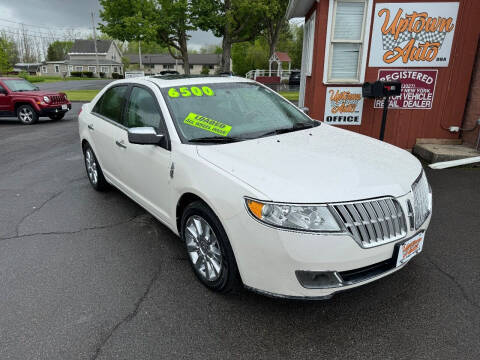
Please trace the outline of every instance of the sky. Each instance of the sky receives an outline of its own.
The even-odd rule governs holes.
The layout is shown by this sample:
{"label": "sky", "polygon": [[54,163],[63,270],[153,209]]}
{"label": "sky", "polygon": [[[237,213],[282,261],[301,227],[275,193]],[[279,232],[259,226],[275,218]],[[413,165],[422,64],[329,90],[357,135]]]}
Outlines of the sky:
{"label": "sky", "polygon": [[[41,38],[53,33],[58,36],[71,29],[78,33],[90,35],[92,31],[91,20],[91,12],[93,11],[97,22],[100,21],[99,14],[100,6],[98,0],[0,0],[0,29],[11,35],[18,31],[22,27],[21,22],[27,32],[32,38],[41,40]],[[191,38],[189,42],[189,47],[196,50],[205,45],[221,45],[221,39],[217,38],[210,32],[197,31],[190,34]]]}

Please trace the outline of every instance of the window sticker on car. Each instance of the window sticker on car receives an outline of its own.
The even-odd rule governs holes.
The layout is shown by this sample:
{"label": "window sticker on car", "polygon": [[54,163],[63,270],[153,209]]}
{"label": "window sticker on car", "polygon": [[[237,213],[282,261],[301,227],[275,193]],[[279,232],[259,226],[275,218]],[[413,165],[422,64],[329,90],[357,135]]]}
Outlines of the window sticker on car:
{"label": "window sticker on car", "polygon": [[169,97],[173,98],[186,97],[196,96],[197,97],[201,97],[205,95],[208,96],[215,96],[214,92],[210,87],[206,86],[201,87],[193,86],[191,87],[181,87],[177,89],[178,88],[170,88],[168,92]]}
{"label": "window sticker on car", "polygon": [[189,115],[185,118],[184,123],[201,129],[207,131],[223,136],[227,136],[229,132],[230,132],[232,128],[230,125],[224,124],[218,121],[193,113],[189,113]]}

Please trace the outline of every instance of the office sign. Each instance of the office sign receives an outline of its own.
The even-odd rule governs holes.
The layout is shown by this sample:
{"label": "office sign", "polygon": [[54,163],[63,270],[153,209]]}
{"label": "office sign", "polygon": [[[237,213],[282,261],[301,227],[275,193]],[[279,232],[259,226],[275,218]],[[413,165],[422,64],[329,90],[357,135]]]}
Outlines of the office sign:
{"label": "office sign", "polygon": [[[389,101],[389,109],[405,109],[420,110],[431,109],[433,103],[438,70],[424,70],[420,69],[416,70],[404,69],[380,69],[378,73],[378,79],[382,81],[399,81],[403,84],[400,96],[391,97]],[[376,99],[374,102],[374,108],[383,108],[384,99]]]}
{"label": "office sign", "polygon": [[419,2],[417,3],[377,3],[373,17],[373,29],[370,52],[369,67],[448,67],[455,29],[457,24],[458,2]]}
{"label": "office sign", "polygon": [[325,106],[324,122],[334,125],[361,125],[363,106],[362,87],[328,87],[327,90]]}

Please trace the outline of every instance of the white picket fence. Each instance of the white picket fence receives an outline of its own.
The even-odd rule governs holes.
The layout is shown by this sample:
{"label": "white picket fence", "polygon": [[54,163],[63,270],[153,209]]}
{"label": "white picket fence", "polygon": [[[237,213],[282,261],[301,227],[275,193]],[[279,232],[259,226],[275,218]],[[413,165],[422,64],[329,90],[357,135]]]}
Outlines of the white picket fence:
{"label": "white picket fence", "polygon": [[290,75],[293,71],[299,71],[297,70],[273,70],[255,69],[257,70],[253,70],[249,71],[246,75],[246,78],[254,80],[258,77],[270,76],[276,76],[280,77],[281,81],[289,79]]}

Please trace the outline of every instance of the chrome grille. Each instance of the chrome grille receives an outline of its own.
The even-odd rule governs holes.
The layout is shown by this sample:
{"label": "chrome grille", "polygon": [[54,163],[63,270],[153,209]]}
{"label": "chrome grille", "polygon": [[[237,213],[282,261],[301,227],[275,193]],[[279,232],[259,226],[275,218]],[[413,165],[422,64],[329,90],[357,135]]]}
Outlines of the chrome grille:
{"label": "chrome grille", "polygon": [[430,192],[428,182],[425,174],[422,170],[422,172],[415,182],[412,185],[413,196],[414,204],[414,209],[415,229],[417,229],[423,224],[430,214],[430,202],[431,204]]}
{"label": "chrome grille", "polygon": [[380,199],[370,200],[332,205],[342,220],[347,230],[357,242],[364,247],[372,247],[403,238],[406,234],[407,228],[405,217],[402,209],[398,201],[392,198],[382,198]]}
{"label": "chrome grille", "polygon": [[51,99],[53,104],[56,104],[63,103],[65,100],[64,96],[54,95],[55,96],[50,96],[50,100]]}

